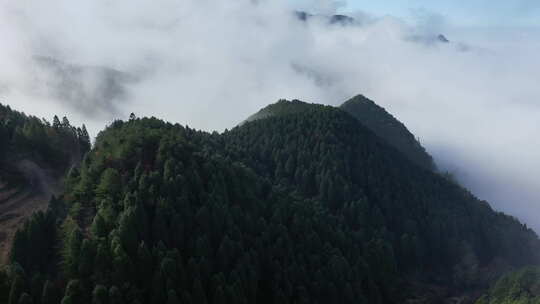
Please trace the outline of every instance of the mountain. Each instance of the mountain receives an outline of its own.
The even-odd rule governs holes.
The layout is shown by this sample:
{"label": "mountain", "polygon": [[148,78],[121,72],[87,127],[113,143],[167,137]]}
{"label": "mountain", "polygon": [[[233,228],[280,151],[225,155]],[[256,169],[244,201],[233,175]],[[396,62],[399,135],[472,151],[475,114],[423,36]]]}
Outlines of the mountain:
{"label": "mountain", "polygon": [[356,21],[355,19],[349,16],[339,14],[326,16],[324,15],[316,15],[312,14],[302,11],[297,11],[296,10],[295,15],[299,20],[303,21],[307,21],[313,18],[320,18],[327,21],[329,25],[330,24],[335,25],[333,24],[344,25],[351,25],[355,23]]}
{"label": "mountain", "polygon": [[420,166],[429,170],[435,170],[435,166],[432,158],[421,145],[412,133],[398,120],[384,109],[371,100],[362,95],[357,95],[344,103],[339,107],[360,121],[363,125],[367,127],[390,144],[399,150],[411,160]]}
{"label": "mountain", "polygon": [[445,43],[449,43],[450,42],[443,34],[439,34],[437,37],[437,39],[441,42]]}
{"label": "mountain", "polygon": [[[106,67],[82,65],[64,62],[50,57],[36,56],[33,59],[40,72],[38,75],[45,75],[43,81],[47,84],[48,92],[56,99],[61,101],[73,109],[84,112],[86,116],[91,115],[97,116],[102,115],[109,115],[118,113],[118,104],[126,99],[126,85],[137,81],[136,77],[120,71]],[[101,109],[105,109],[103,113],[97,112]]]}
{"label": "mountain", "polygon": [[[356,19],[350,16],[339,14],[330,15],[320,14],[314,14],[303,11],[295,11],[294,16],[299,20],[303,22],[308,22],[314,20],[330,25],[349,26],[361,26],[366,23],[365,21]],[[443,44],[450,43],[450,40],[447,39],[445,35],[441,34],[436,35],[423,33],[424,34],[415,34],[408,37],[407,40],[421,43],[431,45],[442,43]]]}
{"label": "mountain", "polygon": [[[432,171],[436,170],[432,157],[426,151],[411,132],[398,120],[384,109],[371,100],[362,95],[358,95],[343,103],[340,108],[354,117],[359,120],[361,124],[369,129],[388,143],[397,149],[418,165]],[[289,101],[285,100],[281,100],[276,103],[270,105],[264,108],[247,118],[245,122],[267,118],[273,116],[280,116],[303,113],[312,110],[314,105],[295,100]]]}
{"label": "mountain", "polygon": [[[452,43],[451,42],[445,35],[441,34],[436,35],[432,34],[427,34],[424,33],[420,34],[413,34],[406,37],[406,40],[409,41],[422,44],[426,46],[430,46],[445,45]],[[457,46],[461,48],[463,48],[463,46],[459,44]]]}
{"label": "mountain", "polygon": [[267,118],[273,116],[283,116],[293,114],[300,114],[311,110],[317,105],[313,104],[309,104],[298,100],[294,100],[290,101],[282,99],[277,102],[278,103],[271,104],[260,110],[246,119],[244,123],[261,119]]}
{"label": "mountain", "polygon": [[83,154],[90,149],[90,141],[85,127],[77,129],[71,126],[65,117],[62,123],[57,117],[53,125],[43,120],[13,110],[6,106],[0,105],[0,236],[0,262],[5,263],[15,231],[36,211],[46,209],[51,196],[60,193],[62,188],[61,179],[69,167],[79,162]]}
{"label": "mountain", "polygon": [[12,303],[281,303],[442,303],[456,300],[467,303],[508,270],[537,263],[540,258],[540,242],[535,233],[511,217],[495,211],[460,186],[412,162],[408,157],[341,108],[283,100],[260,111],[260,116],[221,134],[202,132],[154,118],[132,118],[128,121],[115,121],[97,136],[95,143],[78,168],[72,169],[66,177],[64,195],[50,202],[47,212],[39,212],[20,229],[14,240],[9,265],[0,275],[0,301]]}

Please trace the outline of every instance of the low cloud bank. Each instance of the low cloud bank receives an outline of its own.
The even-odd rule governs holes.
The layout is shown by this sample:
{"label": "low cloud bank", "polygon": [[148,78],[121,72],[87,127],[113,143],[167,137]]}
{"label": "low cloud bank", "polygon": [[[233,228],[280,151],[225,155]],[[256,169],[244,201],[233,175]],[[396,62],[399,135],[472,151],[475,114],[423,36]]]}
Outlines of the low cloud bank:
{"label": "low cloud bank", "polygon": [[[410,24],[396,18],[374,16],[361,12],[351,14],[357,21],[353,24],[331,24],[324,18],[299,19],[289,1],[163,0],[159,3],[137,0],[53,1],[0,1],[0,64],[0,101],[27,112],[45,117],[68,114],[75,123],[86,122],[94,134],[115,118],[125,118],[133,111],[139,116],[150,115],[208,130],[221,130],[232,127],[262,107],[281,98],[294,98],[314,102],[337,105],[353,95],[361,93],[376,101],[404,122],[434,156],[440,167],[454,172],[460,181],[481,198],[488,199],[494,208],[515,215],[540,232],[540,131],[540,57],[540,30],[531,28],[460,28],[446,23],[442,16],[421,13],[416,24]],[[314,13],[331,14],[340,4],[319,0]],[[443,43],[435,38],[442,32],[451,42]]]}

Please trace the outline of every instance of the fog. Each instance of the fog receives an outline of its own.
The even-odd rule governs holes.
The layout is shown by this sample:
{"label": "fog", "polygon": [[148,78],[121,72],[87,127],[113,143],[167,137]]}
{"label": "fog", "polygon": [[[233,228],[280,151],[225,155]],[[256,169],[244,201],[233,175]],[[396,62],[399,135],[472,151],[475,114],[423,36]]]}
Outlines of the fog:
{"label": "fog", "polygon": [[[513,215],[540,231],[540,89],[540,30],[535,28],[489,27],[465,27],[452,23],[437,13],[417,12],[412,19],[405,20],[389,16],[379,16],[360,11],[349,13],[357,21],[350,25],[330,24],[323,16],[300,21],[293,12],[297,7],[284,0],[161,0],[157,2],[137,0],[86,0],[76,1],[0,0],[0,102],[34,115],[50,118],[53,114],[66,115],[76,124],[86,123],[93,135],[116,118],[126,119],[131,111],[140,116],[154,116],[205,130],[222,130],[233,127],[258,109],[281,98],[295,98],[311,102],[338,105],[353,95],[364,94],[383,106],[406,124],[433,156],[441,169],[450,171],[478,197],[488,200],[494,208]],[[313,14],[333,14],[343,3],[322,1],[305,1]],[[442,43],[435,38],[442,32],[451,43]]]}

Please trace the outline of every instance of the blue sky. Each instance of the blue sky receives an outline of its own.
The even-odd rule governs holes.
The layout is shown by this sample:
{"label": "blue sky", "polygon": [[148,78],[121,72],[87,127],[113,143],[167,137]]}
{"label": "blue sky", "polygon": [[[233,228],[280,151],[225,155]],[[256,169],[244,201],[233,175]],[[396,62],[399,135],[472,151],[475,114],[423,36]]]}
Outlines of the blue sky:
{"label": "blue sky", "polygon": [[[327,5],[330,3],[342,3],[339,11],[344,12],[355,10],[360,10],[377,15],[390,15],[408,19],[415,15],[415,12],[422,11],[426,13],[432,13],[444,16],[447,21],[455,25],[472,26],[492,26],[505,27],[540,26],[540,0],[452,0],[448,1],[430,0],[345,0],[341,1],[323,0],[307,0],[307,2],[316,3],[316,5]],[[295,0],[298,2],[306,2],[302,0]]]}

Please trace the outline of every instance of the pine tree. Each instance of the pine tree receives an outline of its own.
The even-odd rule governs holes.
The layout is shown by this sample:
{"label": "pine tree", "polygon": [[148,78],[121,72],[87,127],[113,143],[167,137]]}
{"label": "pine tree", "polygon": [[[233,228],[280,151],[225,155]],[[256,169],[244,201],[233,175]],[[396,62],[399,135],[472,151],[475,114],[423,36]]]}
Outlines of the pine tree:
{"label": "pine tree", "polygon": [[20,297],[18,304],[32,304],[33,302],[33,300],[31,296],[27,293],[23,293]]}
{"label": "pine tree", "polygon": [[96,282],[101,283],[105,283],[108,278],[108,272],[110,271],[111,259],[111,254],[110,254],[107,242],[105,240],[101,240],[97,247],[97,251],[96,256],[94,262],[95,271],[94,272],[96,276]]}
{"label": "pine tree", "polygon": [[70,277],[76,277],[78,273],[79,259],[83,236],[79,228],[75,227],[69,232],[68,237],[64,245],[63,254],[63,259],[64,267],[66,274]]}
{"label": "pine tree", "polygon": [[62,120],[61,126],[63,126],[61,127],[67,129],[71,128],[71,125],[67,117],[65,115]]}
{"label": "pine tree", "polygon": [[121,242],[123,246],[130,255],[135,255],[137,252],[139,242],[138,241],[137,224],[136,207],[131,207],[125,210],[120,219],[119,223],[118,232]]}
{"label": "pine tree", "polygon": [[61,128],[62,125],[57,115],[54,115],[53,122],[53,128],[57,130]]}
{"label": "pine tree", "polygon": [[92,304],[107,304],[109,294],[105,286],[101,285],[96,285],[92,293]]}
{"label": "pine tree", "polygon": [[207,300],[206,296],[205,291],[202,286],[201,282],[199,278],[196,278],[193,285],[193,299],[195,303],[203,304],[207,304]]}
{"label": "pine tree", "polygon": [[24,280],[20,275],[16,275],[12,282],[9,294],[9,304],[17,304],[20,298],[23,293],[24,287]]}
{"label": "pine tree", "polygon": [[124,301],[122,295],[120,291],[117,286],[112,286],[109,290],[109,304],[124,304]]}
{"label": "pine tree", "polygon": [[41,304],[57,304],[59,300],[57,292],[51,281],[47,280],[44,284],[43,287],[43,291],[41,297]]}
{"label": "pine tree", "polygon": [[104,172],[101,177],[100,182],[96,188],[95,192],[98,198],[103,199],[108,197],[114,200],[119,198],[120,193],[122,186],[121,182],[121,178],[117,170],[111,168],[107,168]]}
{"label": "pine tree", "polygon": [[64,297],[62,301],[62,304],[72,304],[81,303],[83,299],[83,292],[81,284],[79,280],[70,280],[66,288],[65,296]]}
{"label": "pine tree", "polygon": [[169,290],[167,298],[167,304],[180,304],[180,302],[176,293],[174,290]]}
{"label": "pine tree", "polygon": [[83,124],[81,129],[81,133],[79,137],[80,147],[81,145],[81,151],[83,155],[89,151],[91,147],[91,140],[89,134],[85,125]]}
{"label": "pine tree", "polygon": [[106,223],[102,216],[100,212],[98,212],[95,216],[92,223],[91,228],[90,230],[95,237],[104,237],[106,236],[108,231]]}
{"label": "pine tree", "polygon": [[94,268],[94,263],[95,249],[94,245],[92,241],[88,239],[84,239],[81,246],[79,261],[79,274],[83,277],[89,277],[93,272]]}

